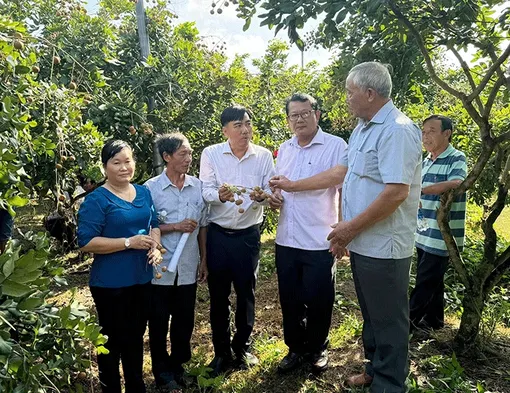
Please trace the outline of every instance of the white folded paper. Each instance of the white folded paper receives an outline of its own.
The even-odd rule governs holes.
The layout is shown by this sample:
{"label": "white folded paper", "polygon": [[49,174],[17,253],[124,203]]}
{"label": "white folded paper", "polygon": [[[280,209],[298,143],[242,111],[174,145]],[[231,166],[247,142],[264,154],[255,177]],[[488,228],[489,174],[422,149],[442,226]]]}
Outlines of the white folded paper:
{"label": "white folded paper", "polygon": [[178,262],[190,233],[182,233],[181,237],[173,255],[169,264],[168,269],[169,272],[175,273],[177,268]]}

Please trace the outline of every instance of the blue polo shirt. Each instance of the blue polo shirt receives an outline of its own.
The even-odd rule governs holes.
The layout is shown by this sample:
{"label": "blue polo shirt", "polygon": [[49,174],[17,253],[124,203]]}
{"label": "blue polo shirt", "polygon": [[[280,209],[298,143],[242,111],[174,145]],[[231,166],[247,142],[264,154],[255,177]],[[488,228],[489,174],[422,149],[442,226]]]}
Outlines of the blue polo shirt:
{"label": "blue polo shirt", "polygon": [[[463,181],[467,175],[467,167],[465,154],[449,144],[448,148],[433,161],[430,154],[423,162],[422,167],[422,188],[441,182],[457,180]],[[420,200],[422,205],[421,210],[428,225],[428,230],[416,232],[416,247],[421,249],[429,253],[440,256],[448,256],[449,254],[437,221],[437,211],[441,204],[440,199],[441,195],[422,195]],[[449,225],[458,247],[461,252],[464,245],[466,210],[466,203],[467,195],[464,193],[454,198],[449,215]]]}
{"label": "blue polo shirt", "polygon": [[[136,192],[136,197],[132,202],[128,202],[118,197],[104,187],[100,187],[87,196],[82,204],[78,213],[78,228],[77,232],[79,248],[87,245],[94,237],[119,238],[135,237],[142,229],[149,233],[150,227],[157,228],[158,224],[157,216],[154,209],[150,193],[145,187],[134,185]],[[118,288],[147,283],[152,279],[152,266],[148,264],[147,250],[129,249],[108,254],[95,254],[90,274],[89,286]]]}

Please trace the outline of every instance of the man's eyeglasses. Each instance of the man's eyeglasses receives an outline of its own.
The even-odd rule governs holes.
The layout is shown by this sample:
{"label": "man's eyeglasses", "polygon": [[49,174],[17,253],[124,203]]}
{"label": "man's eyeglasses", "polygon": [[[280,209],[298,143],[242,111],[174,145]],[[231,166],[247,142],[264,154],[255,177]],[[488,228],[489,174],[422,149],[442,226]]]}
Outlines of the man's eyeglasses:
{"label": "man's eyeglasses", "polygon": [[307,111],[299,113],[294,113],[288,116],[288,119],[293,122],[297,121],[299,118],[300,117],[304,120],[305,120],[310,117],[310,116],[314,111],[315,110],[311,110]]}

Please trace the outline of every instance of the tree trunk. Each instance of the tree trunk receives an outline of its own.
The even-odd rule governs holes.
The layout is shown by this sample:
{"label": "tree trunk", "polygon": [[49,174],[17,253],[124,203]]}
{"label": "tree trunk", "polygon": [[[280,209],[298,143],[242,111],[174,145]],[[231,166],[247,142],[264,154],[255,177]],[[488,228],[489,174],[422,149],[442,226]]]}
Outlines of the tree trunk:
{"label": "tree trunk", "polygon": [[475,346],[478,337],[484,304],[484,296],[482,288],[477,289],[473,288],[470,291],[466,290],[463,301],[464,312],[463,312],[459,329],[455,338],[455,343],[461,353],[468,351]]}

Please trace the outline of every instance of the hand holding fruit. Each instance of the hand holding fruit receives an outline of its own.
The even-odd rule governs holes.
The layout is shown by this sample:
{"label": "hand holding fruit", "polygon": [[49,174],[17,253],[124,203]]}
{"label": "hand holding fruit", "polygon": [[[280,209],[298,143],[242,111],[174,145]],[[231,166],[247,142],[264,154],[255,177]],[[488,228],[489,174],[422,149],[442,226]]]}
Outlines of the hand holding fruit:
{"label": "hand holding fruit", "polygon": [[148,260],[149,264],[155,265],[159,265],[162,261],[163,259],[162,254],[159,248],[158,247],[154,247],[149,250],[147,254],[148,256]]}
{"label": "hand holding fruit", "polygon": [[129,240],[130,244],[129,248],[133,249],[148,250],[157,246],[157,244],[150,236],[144,235],[135,235],[137,236],[130,237]]}
{"label": "hand holding fruit", "polygon": [[198,222],[194,220],[190,219],[185,219],[179,223],[173,224],[174,228],[174,231],[189,233],[193,232],[197,227],[198,226]]}
{"label": "hand holding fruit", "polygon": [[283,201],[284,200],[280,190],[276,189],[273,193],[273,194],[268,196],[269,206],[273,209],[278,209],[282,207]]}
{"label": "hand holding fruit", "polygon": [[224,203],[233,199],[234,199],[234,194],[230,188],[226,185],[224,184],[218,189],[219,197],[220,201]]}
{"label": "hand holding fruit", "polygon": [[282,175],[278,175],[272,177],[269,182],[270,187],[273,192],[277,189],[284,190],[282,191],[292,192],[293,181],[290,180],[286,177]]}
{"label": "hand holding fruit", "polygon": [[256,186],[250,194],[250,199],[258,202],[262,202],[266,199],[267,199],[269,195],[266,193],[264,191],[261,187],[257,186]]}

